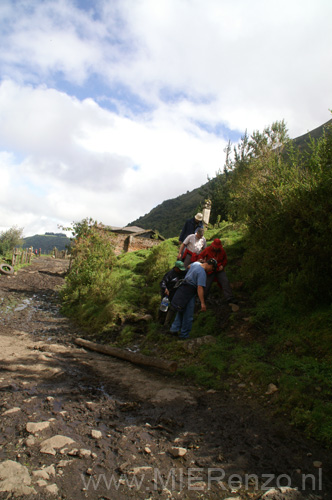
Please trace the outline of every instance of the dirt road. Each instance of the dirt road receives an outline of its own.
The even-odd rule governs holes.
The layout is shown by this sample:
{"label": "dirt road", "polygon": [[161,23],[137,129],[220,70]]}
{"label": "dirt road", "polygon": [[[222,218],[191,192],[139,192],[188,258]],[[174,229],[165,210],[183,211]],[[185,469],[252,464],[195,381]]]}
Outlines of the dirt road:
{"label": "dirt road", "polygon": [[[60,314],[57,290],[63,282],[67,261],[36,258],[32,265],[11,276],[0,275],[0,498],[90,500],[103,499],[213,499],[234,498],[330,499],[332,491],[331,462],[330,454],[315,442],[306,440],[284,422],[273,421],[259,403],[245,399],[240,388],[232,393],[209,391],[181,383],[177,376],[138,366],[77,347],[72,340],[77,337],[84,337],[84,333]],[[272,487],[286,487],[283,494],[271,491]]]}

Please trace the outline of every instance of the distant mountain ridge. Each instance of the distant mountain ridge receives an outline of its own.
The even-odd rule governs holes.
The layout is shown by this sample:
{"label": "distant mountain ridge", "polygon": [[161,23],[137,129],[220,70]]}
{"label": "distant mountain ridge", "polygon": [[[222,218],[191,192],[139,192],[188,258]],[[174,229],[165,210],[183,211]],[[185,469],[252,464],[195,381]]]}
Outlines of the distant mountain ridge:
{"label": "distant mountain ridge", "polygon": [[303,145],[308,142],[309,138],[317,139],[323,135],[324,129],[330,125],[332,125],[332,119],[330,119],[330,120],[318,127],[309,132],[306,133],[293,139],[293,142],[297,145],[301,147]]}
{"label": "distant mountain ridge", "polygon": [[[154,208],[147,214],[126,225],[129,226],[138,226],[144,229],[152,229],[156,230],[163,236],[167,238],[178,236],[185,221],[196,214],[207,197],[208,199],[212,181],[215,179],[211,179],[210,181],[198,188],[172,199],[166,200]],[[332,119],[327,122],[307,133],[293,139],[294,143],[299,147],[304,147],[308,142],[310,137],[316,139],[322,136],[324,129],[328,126],[332,124]]]}
{"label": "distant mountain ridge", "polygon": [[29,237],[23,238],[23,243],[22,248],[28,248],[33,247],[33,249],[39,249],[40,247],[42,253],[51,253],[55,246],[59,250],[65,250],[70,244],[71,240],[63,233],[46,233],[43,235],[36,235]]}

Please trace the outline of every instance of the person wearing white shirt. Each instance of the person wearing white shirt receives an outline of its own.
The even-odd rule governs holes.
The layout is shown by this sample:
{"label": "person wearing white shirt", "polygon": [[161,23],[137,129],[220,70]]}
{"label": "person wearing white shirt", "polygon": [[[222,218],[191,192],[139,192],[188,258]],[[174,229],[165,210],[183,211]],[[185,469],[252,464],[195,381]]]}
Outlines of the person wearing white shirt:
{"label": "person wearing white shirt", "polygon": [[180,247],[179,252],[177,256],[178,260],[183,260],[185,268],[189,266],[191,262],[195,261],[195,256],[205,249],[207,245],[206,240],[204,236],[204,228],[199,227],[196,230],[195,234],[188,235],[183,242]]}

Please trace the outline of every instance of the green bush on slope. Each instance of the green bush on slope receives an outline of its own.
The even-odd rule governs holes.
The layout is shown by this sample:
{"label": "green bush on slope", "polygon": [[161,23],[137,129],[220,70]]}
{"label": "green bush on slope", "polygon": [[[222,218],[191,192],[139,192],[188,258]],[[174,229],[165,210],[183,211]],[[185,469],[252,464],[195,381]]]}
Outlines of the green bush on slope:
{"label": "green bush on slope", "polygon": [[[256,140],[249,141],[245,159],[235,161],[230,191],[232,200],[231,208],[233,215],[248,224],[247,246],[244,256],[243,267],[247,282],[254,289],[263,285],[275,285],[287,299],[288,304],[295,308],[312,306],[323,302],[330,303],[332,296],[332,260],[331,255],[332,237],[332,134],[328,128],[326,134],[316,141],[312,140],[305,151],[298,150],[287,140],[276,149],[273,144],[268,149],[264,141],[266,135],[256,133]],[[270,132],[264,131],[268,137]]]}
{"label": "green bush on slope", "polygon": [[115,280],[112,271],[115,260],[112,242],[109,236],[98,230],[96,223],[90,219],[86,219],[81,222],[74,224],[73,232],[76,237],[72,249],[72,257],[71,266],[65,281],[65,285],[61,291],[62,307],[64,313],[75,318],[81,324],[91,325],[97,328],[101,326],[106,322],[112,320],[115,314],[113,301],[121,284],[120,282]]}

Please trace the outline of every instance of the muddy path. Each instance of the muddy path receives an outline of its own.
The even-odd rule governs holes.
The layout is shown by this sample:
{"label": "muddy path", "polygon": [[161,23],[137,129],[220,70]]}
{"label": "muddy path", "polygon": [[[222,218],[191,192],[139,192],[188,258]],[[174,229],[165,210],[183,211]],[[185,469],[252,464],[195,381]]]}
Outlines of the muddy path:
{"label": "muddy path", "polygon": [[332,461],[329,452],[313,441],[309,441],[287,424],[287,415],[282,422],[271,419],[269,412],[260,402],[247,399],[240,388],[227,392],[210,391],[182,382],[177,376],[138,366],[77,347],[72,339],[85,336],[74,324],[60,314],[57,290],[63,283],[67,262],[63,260],[36,258],[33,263],[13,276],[0,275],[0,498],[48,499],[55,498],[70,500],[94,499],[180,499],[272,498],[272,487],[287,487],[281,498],[331,499],[332,489]]}

